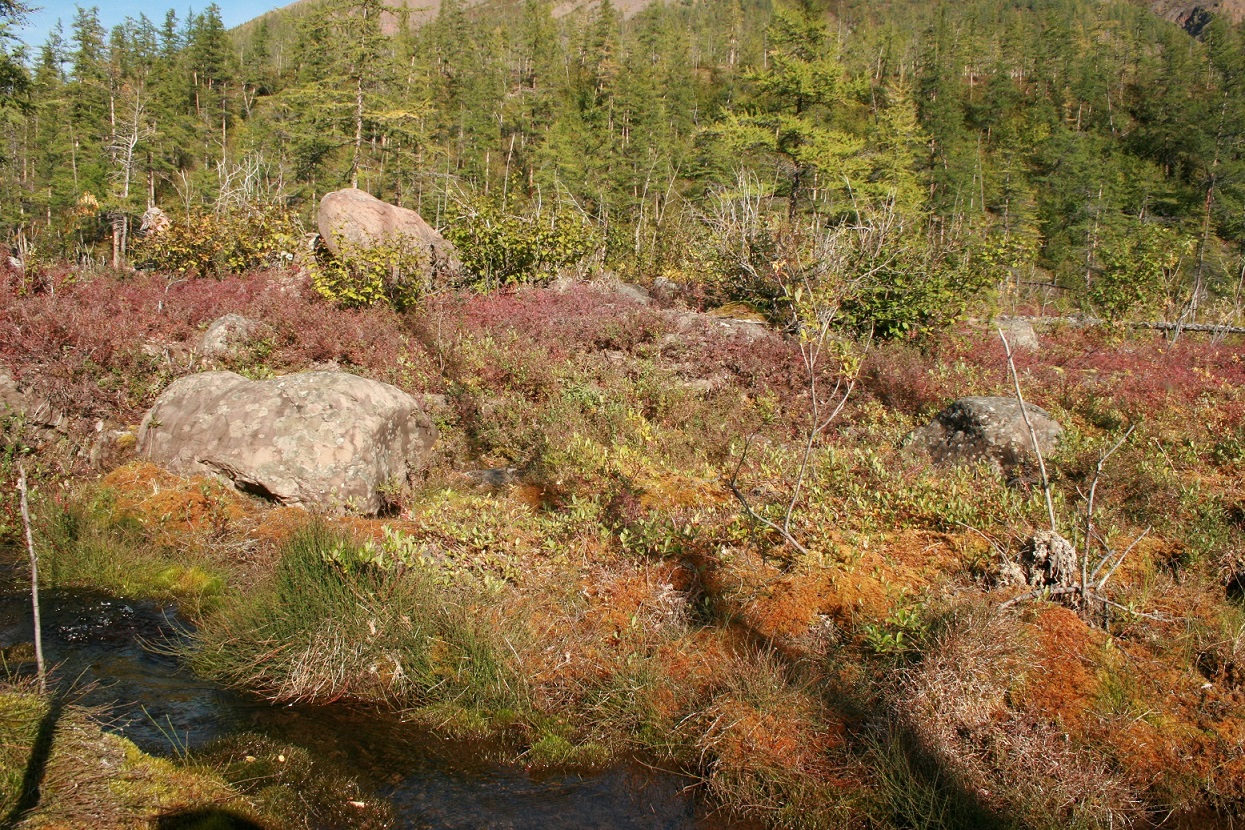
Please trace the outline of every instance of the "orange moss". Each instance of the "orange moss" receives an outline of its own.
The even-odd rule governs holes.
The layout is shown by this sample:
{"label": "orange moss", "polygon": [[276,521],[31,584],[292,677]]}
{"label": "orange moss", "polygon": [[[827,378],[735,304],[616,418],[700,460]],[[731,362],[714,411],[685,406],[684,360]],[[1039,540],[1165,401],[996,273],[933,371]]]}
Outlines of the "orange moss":
{"label": "orange moss", "polygon": [[667,681],[657,702],[660,713],[668,718],[684,713],[694,700],[708,694],[719,681],[722,667],[729,664],[735,653],[734,638],[727,629],[701,629],[675,642],[664,644],[656,651],[663,678]]}
{"label": "orange moss", "polygon": [[[1154,574],[1157,566],[1175,561],[1184,553],[1184,547],[1180,542],[1156,536],[1149,536],[1138,541],[1120,564],[1109,584],[1114,587],[1138,587]],[[1135,537],[1115,540],[1115,549],[1122,554],[1134,541]]]}
{"label": "orange moss", "polygon": [[830,772],[829,753],[843,744],[845,725],[836,719],[826,719],[811,702],[802,698],[767,701],[763,708],[732,695],[725,695],[717,700],[709,712],[713,720],[702,741],[712,751],[720,766],[732,770],[774,770],[786,773],[823,775]]}
{"label": "orange moss", "polygon": [[674,563],[669,562],[620,572],[602,573],[583,586],[583,593],[590,601],[589,616],[616,637],[624,631],[641,623],[646,614],[659,612],[665,595],[678,589],[676,583],[686,583],[685,569]]}
{"label": "orange moss", "polygon": [[1103,643],[1105,635],[1088,627],[1073,611],[1061,606],[1047,606],[1040,611],[1033,623],[1038,639],[1037,663],[1030,674],[1023,693],[1025,705],[1045,716],[1070,727],[1079,727],[1100,692],[1099,680],[1093,670],[1092,655]]}
{"label": "orange moss", "polygon": [[767,638],[793,638],[805,634],[820,615],[829,615],[839,626],[850,627],[862,621],[875,621],[887,618],[899,597],[916,592],[962,569],[966,558],[974,555],[971,545],[965,546],[959,537],[920,531],[903,531],[870,540],[869,547],[858,552],[854,562],[845,566],[813,567],[780,577],[747,603],[741,611],[745,624]]}
{"label": "orange moss", "polygon": [[658,477],[650,477],[640,482],[643,492],[640,498],[640,505],[646,509],[668,512],[674,509],[713,506],[718,506],[728,503],[732,497],[728,490],[718,481],[683,475],[669,474]]}
{"label": "orange moss", "polygon": [[121,513],[134,517],[145,525],[173,533],[196,533],[206,531],[221,531],[246,515],[242,500],[231,488],[206,477],[179,478],[148,462],[135,462],[112,471],[103,480],[103,484],[113,492],[115,508]]}
{"label": "orange moss", "polygon": [[304,528],[313,518],[308,512],[300,508],[290,507],[276,507],[265,512],[262,519],[254,530],[252,536],[263,545],[275,548],[286,542]]}

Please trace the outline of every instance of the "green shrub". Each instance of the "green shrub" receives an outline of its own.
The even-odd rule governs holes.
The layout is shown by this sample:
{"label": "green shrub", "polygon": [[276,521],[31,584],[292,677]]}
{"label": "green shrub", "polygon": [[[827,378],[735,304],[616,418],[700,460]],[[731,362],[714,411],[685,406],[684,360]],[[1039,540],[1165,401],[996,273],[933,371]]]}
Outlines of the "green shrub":
{"label": "green shrub", "polygon": [[467,270],[476,275],[479,287],[486,289],[507,284],[527,282],[553,275],[558,268],[577,264],[591,255],[602,243],[599,231],[587,217],[564,208],[547,212],[519,213],[507,211],[487,201],[479,200],[460,205],[446,232],[448,238],[454,243]]}
{"label": "green shrub", "polygon": [[132,262],[137,267],[172,273],[217,277],[275,265],[291,260],[302,240],[302,229],[294,216],[279,209],[255,209],[220,214],[190,215],[175,220],[163,231],[137,239],[131,249]]}
{"label": "green shrub", "polygon": [[434,288],[434,268],[427,246],[413,238],[401,235],[386,241],[373,240],[364,245],[339,242],[340,252],[336,258],[326,255],[317,258],[312,273],[312,287],[326,299],[341,307],[353,308],[387,304],[399,311],[405,310]]}

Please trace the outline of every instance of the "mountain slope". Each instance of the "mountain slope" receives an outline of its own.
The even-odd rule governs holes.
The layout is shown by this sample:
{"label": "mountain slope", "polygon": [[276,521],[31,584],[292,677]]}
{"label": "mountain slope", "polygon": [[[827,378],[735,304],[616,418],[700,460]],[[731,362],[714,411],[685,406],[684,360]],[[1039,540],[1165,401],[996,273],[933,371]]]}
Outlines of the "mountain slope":
{"label": "mountain slope", "polygon": [[1193,4],[1185,0],[1153,0],[1148,4],[1156,14],[1183,27],[1192,34],[1197,35],[1205,26],[1212,16],[1224,15],[1235,25],[1245,19],[1245,0],[1204,0]]}

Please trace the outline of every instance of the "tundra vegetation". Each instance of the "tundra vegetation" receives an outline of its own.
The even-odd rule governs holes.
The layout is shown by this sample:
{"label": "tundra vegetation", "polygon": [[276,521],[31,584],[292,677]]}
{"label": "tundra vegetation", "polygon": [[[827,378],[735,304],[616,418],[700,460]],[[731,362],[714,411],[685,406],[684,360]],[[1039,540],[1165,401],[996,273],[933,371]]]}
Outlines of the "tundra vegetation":
{"label": "tundra vegetation", "polygon": [[[630,756],[695,775],[701,796],[728,814],[776,827],[1120,827],[1239,820],[1245,813],[1245,364],[1232,326],[1240,321],[1241,32],[1217,16],[1195,36],[1124,2],[904,4],[783,7],[712,2],[652,6],[625,20],[608,4],[557,18],[541,3],[467,9],[451,2],[418,28],[361,0],[312,5],[226,33],[213,6],[186,22],[130,21],[107,39],[88,9],[36,56],[7,50],[2,214],[18,260],[0,262],[0,366],[66,417],[60,430],[9,417],[0,447],[0,536],[19,541],[18,459],[30,474],[41,580],[177,601],[198,628],[180,655],[195,672],[276,700],[383,706],[452,735],[491,735],[528,766],[597,766]],[[181,480],[133,456],[132,427],[171,380],[211,367],[259,378],[332,365],[422,397],[441,434],[433,463],[384,519],[313,514],[271,505],[208,479]],[[173,764],[140,756],[76,710],[59,718],[43,800],[20,813],[27,827],[71,822],[87,797],[108,800],[96,823],[130,827],[158,809],[218,800],[260,823],[291,820],[262,790],[230,749]],[[348,268],[295,244],[319,193],[353,183],[421,211],[459,247],[467,272],[440,282],[400,273],[418,258],[395,247]],[[937,468],[902,442],[951,401],[967,395],[1016,396],[1018,387],[1065,427],[1056,452],[1001,475],[986,464]],[[22,769],[52,698],[14,676],[0,697],[0,787],[20,805]],[[1027,593],[1006,580],[1034,534],[1054,524],[1085,563],[1076,591]],[[161,793],[105,792],[95,771],[73,769],[74,742],[96,742],[163,781]],[[246,343],[209,359],[195,345],[206,326],[229,312],[263,323]],[[987,321],[1003,313],[1042,316],[1039,350],[1007,350]],[[177,207],[160,237],[127,238],[145,194]],[[507,469],[494,486],[472,471]],[[1130,324],[1172,322],[1164,334]],[[333,809],[310,795],[299,809]]]}

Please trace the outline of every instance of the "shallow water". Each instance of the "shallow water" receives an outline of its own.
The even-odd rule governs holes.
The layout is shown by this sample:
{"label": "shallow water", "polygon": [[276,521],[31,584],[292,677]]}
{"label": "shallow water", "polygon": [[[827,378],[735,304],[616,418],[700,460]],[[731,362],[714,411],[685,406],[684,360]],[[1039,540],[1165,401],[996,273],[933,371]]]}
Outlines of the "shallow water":
{"label": "shallow water", "polygon": [[[490,760],[491,744],[442,741],[394,718],[352,711],[342,707],[275,706],[228,690],[183,671],[176,660],[159,653],[158,646],[184,635],[185,625],[170,608],[84,592],[47,591],[42,594],[44,650],[57,682],[80,689],[82,703],[104,707],[110,715],[109,727],[151,753],[167,755],[177,749],[195,749],[231,733],[251,732],[303,747],[354,775],[362,786],[393,803],[401,828],[496,828],[500,830],[551,828],[688,830],[724,826],[707,818],[687,790],[687,779],[629,764],[594,774],[533,774],[520,767]],[[29,596],[0,593],[0,649],[33,641]]]}

